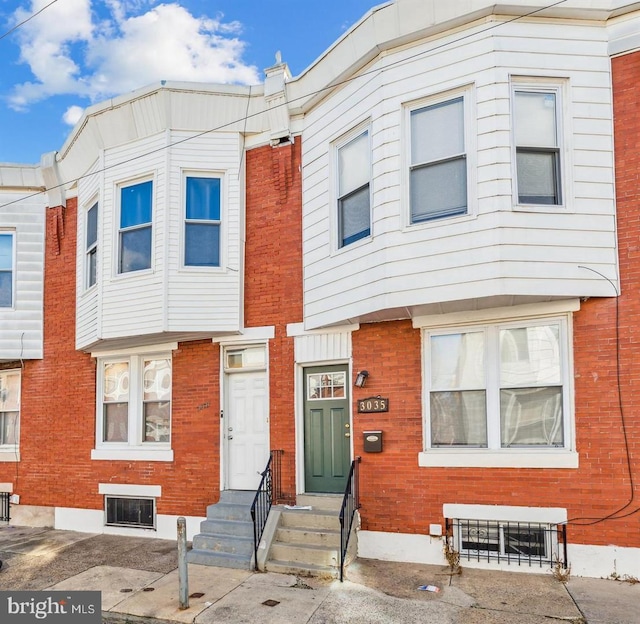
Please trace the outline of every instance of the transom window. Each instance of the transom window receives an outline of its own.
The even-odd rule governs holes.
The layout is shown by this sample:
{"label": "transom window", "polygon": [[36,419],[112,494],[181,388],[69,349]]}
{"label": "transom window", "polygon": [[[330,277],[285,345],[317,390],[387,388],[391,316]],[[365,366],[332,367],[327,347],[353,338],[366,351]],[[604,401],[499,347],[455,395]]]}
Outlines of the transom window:
{"label": "transom window", "polygon": [[411,149],[410,160],[410,192],[411,222],[415,223],[436,218],[465,214],[468,206],[467,193],[467,161],[465,143],[464,96],[412,110],[410,116]]}
{"label": "transom window", "polygon": [[170,442],[171,418],[171,359],[167,356],[131,356],[126,358],[103,360],[99,368],[101,388],[99,440],[104,444],[114,444],[124,446],[134,446],[160,444],[166,446]]}
{"label": "transom window", "polygon": [[0,232],[0,307],[13,307],[13,272],[14,254],[13,250],[14,240],[14,233]]}
{"label": "transom window", "polygon": [[86,259],[85,263],[86,277],[86,287],[89,288],[96,283],[97,275],[97,240],[98,218],[98,203],[96,203],[86,212]]}
{"label": "transom window", "polygon": [[341,399],[345,398],[346,374],[342,372],[330,373],[311,373],[307,375],[307,399],[312,400]]}
{"label": "transom window", "polygon": [[567,333],[566,318],[551,320],[473,327],[461,330],[431,332],[426,335],[428,406],[427,446],[434,449],[451,447],[501,449],[514,448],[564,448],[567,444],[567,412],[569,375],[567,371]]}
{"label": "transom window", "polygon": [[370,235],[371,231],[370,214],[370,156],[369,131],[365,131],[338,148],[338,209],[339,247],[343,247]]}
{"label": "transom window", "polygon": [[151,180],[121,187],[120,192],[119,262],[118,272],[123,273],[147,269],[151,268],[152,230],[152,204],[153,184]]}
{"label": "transom window", "polygon": [[21,374],[19,370],[12,370],[8,371],[0,371],[0,447],[17,447],[19,438],[20,391]]}
{"label": "transom window", "polygon": [[518,202],[524,204],[558,205],[562,203],[561,190],[561,175],[559,131],[559,89],[542,90],[534,89],[516,88],[514,92],[515,115],[514,119]]}
{"label": "transom window", "polygon": [[264,369],[266,366],[266,350],[264,346],[254,346],[256,347],[236,348],[230,348],[225,352],[226,358],[225,366],[226,370],[230,371],[246,369]]}
{"label": "transom window", "polygon": [[220,267],[221,191],[221,179],[217,177],[186,177],[186,208],[184,262],[186,266]]}

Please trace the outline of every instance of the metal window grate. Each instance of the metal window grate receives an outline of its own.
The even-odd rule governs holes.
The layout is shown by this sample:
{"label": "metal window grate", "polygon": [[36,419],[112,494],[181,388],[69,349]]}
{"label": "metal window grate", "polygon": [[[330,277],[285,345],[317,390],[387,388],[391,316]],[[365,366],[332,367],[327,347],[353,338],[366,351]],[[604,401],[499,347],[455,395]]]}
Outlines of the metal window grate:
{"label": "metal window grate", "polygon": [[151,498],[135,498],[106,496],[105,500],[106,520],[105,524],[112,526],[121,526],[145,528],[155,528],[155,500]]}
{"label": "metal window grate", "polygon": [[0,492],[0,522],[8,522],[10,519],[10,498],[11,494],[8,492]]}
{"label": "metal window grate", "polygon": [[554,565],[559,563],[567,567],[566,525],[545,524],[524,522],[506,522],[482,520],[456,519],[446,519],[447,539],[452,540],[455,550],[459,552],[460,558],[469,561],[506,562],[507,564],[536,566]]}

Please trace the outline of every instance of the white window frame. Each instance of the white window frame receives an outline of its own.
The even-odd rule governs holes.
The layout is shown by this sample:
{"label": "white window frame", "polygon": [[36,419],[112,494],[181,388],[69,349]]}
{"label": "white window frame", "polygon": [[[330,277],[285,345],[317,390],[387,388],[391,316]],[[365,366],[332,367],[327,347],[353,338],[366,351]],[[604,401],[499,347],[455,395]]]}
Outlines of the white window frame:
{"label": "white window frame", "polygon": [[[510,89],[512,128],[511,150],[512,156],[512,182],[513,204],[516,209],[524,211],[547,211],[556,212],[567,207],[571,186],[569,173],[570,164],[566,146],[568,145],[567,130],[568,113],[567,108],[567,79],[561,79],[512,76]],[[517,167],[517,154],[518,146],[516,140],[516,92],[551,93],[555,96],[556,133],[557,173],[556,191],[559,195],[559,202],[554,204],[527,202],[520,201]],[[553,149],[549,145],[548,150]]]}
{"label": "white window frame", "polygon": [[[476,211],[477,195],[476,185],[477,147],[476,131],[477,132],[475,93],[474,85],[470,84],[404,104],[404,127],[403,138],[405,145],[403,152],[404,165],[403,170],[403,180],[405,212],[405,223],[408,228],[412,228],[428,226],[433,227],[474,217]],[[415,221],[412,218],[411,193],[411,169],[416,167],[417,163],[412,162],[411,144],[412,138],[412,113],[418,110],[447,103],[462,98],[463,101],[464,147],[464,155],[466,163],[466,182],[467,204],[465,213],[439,215]]]}
{"label": "white window frame", "polygon": [[0,235],[11,237],[11,265],[9,270],[5,269],[1,272],[10,272],[10,285],[11,305],[7,306],[0,306],[0,310],[11,310],[16,308],[16,237],[16,232],[13,230],[0,230]]}
{"label": "white window frame", "polygon": [[[423,368],[423,451],[419,453],[418,462],[420,466],[460,467],[495,467],[578,468],[578,455],[575,449],[574,403],[572,343],[572,317],[570,312],[560,311],[564,306],[574,310],[577,304],[569,305],[565,302],[553,306],[558,312],[545,315],[528,315],[518,316],[517,311],[511,311],[512,317],[498,311],[493,314],[479,312],[475,315],[480,320],[473,322],[474,314],[468,314],[466,322],[460,315],[451,315],[451,323],[446,325],[443,318],[438,325],[433,317],[416,318],[413,323],[434,323],[431,327],[422,325]],[[500,393],[498,347],[497,335],[500,329],[559,323],[560,328],[563,416],[563,447],[501,447],[500,436]],[[475,331],[484,331],[486,341],[488,335],[496,334],[493,344],[485,342],[485,369],[487,397],[487,447],[431,447],[430,390],[430,336]],[[528,310],[539,308],[535,306],[522,306]]]}
{"label": "white window frame", "polygon": [[[114,275],[120,277],[125,277],[153,271],[154,265],[154,229],[156,182],[154,176],[151,175],[119,182],[116,184],[117,204],[118,208],[117,213],[117,218],[114,223],[116,235],[115,236],[117,252],[114,258]],[[124,228],[121,227],[122,207],[122,191],[127,188],[143,184],[149,182],[151,183],[151,220],[142,224],[138,224]],[[134,270],[122,271],[122,255],[123,251],[121,234],[150,227],[151,235],[149,267]]]}
{"label": "white window frame", "polygon": [[[338,251],[352,248],[356,245],[361,244],[371,239],[373,235],[373,195],[372,188],[373,184],[372,167],[371,134],[371,121],[367,121],[358,125],[333,143],[333,155],[335,199],[333,203],[335,207],[334,215],[335,219],[333,229],[335,240],[334,249]],[[339,158],[340,150],[365,134],[367,135],[368,153],[368,178],[367,182],[369,210],[369,234],[350,242],[344,244],[342,233],[343,220],[341,206],[341,201],[345,198],[364,188],[364,185],[343,194],[340,193],[340,175]]]}
{"label": "white window frame", "polygon": [[[127,350],[117,353],[92,354],[97,360],[95,447],[92,451],[91,458],[97,460],[173,461],[172,443],[173,411],[173,368],[172,351],[178,346],[173,343],[144,350]],[[144,441],[144,404],[143,383],[144,361],[154,359],[168,359],[171,363],[172,385],[170,413],[169,417],[170,431],[168,442],[160,442]],[[128,433],[126,442],[112,442],[104,441],[104,411],[103,407],[104,385],[104,368],[106,363],[128,362],[129,369]]]}
{"label": "white window frame", "polygon": [[22,382],[21,369],[2,369],[0,372],[0,394],[6,384],[5,379],[10,375],[18,375],[18,404],[16,430],[16,444],[3,444],[0,439],[0,462],[19,461],[20,432],[21,430],[21,386]]}
{"label": "white window frame", "polygon": [[[225,172],[213,170],[200,171],[199,170],[182,170],[182,220],[180,238],[181,236],[181,256],[180,267],[189,271],[196,271],[217,272],[221,271],[224,265],[226,209],[226,190],[227,182]],[[187,178],[208,178],[220,180],[220,218],[217,222],[219,229],[219,257],[217,266],[203,266],[186,264],[186,248],[187,244],[186,237],[186,226],[188,222],[201,223],[217,223],[213,220],[208,220],[204,221],[187,219]]]}
{"label": "white window frame", "polygon": [[[99,236],[100,204],[96,197],[95,200],[91,201],[85,210],[84,219],[84,235],[83,239],[84,245],[84,266],[85,278],[84,282],[85,290],[88,290],[96,286],[98,279],[98,252],[99,248],[98,244]],[[96,239],[94,243],[90,245],[88,244],[89,224],[89,213],[95,208],[96,212]],[[95,281],[91,283],[91,258],[94,257],[95,267]]]}

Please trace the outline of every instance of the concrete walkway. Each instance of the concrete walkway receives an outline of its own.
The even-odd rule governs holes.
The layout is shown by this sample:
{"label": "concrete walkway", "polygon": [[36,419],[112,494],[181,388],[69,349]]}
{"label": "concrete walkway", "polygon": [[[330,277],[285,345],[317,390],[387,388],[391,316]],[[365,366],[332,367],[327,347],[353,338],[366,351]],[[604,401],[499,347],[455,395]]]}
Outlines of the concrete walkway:
{"label": "concrete walkway", "polygon": [[[194,565],[189,565],[189,609],[179,610],[176,544],[170,541],[6,526],[0,528],[0,590],[96,590],[102,592],[103,622],[113,623],[162,622],[207,624],[222,621],[229,624],[260,622],[266,624],[390,623],[477,624],[549,624],[553,622],[600,624],[635,624],[639,622],[640,584],[608,580],[572,578],[565,584],[554,579],[551,575],[485,571],[464,568],[461,575],[451,576],[442,567],[359,559],[349,567],[347,582],[340,582]],[[438,593],[417,590],[423,584],[433,584],[441,589]]]}

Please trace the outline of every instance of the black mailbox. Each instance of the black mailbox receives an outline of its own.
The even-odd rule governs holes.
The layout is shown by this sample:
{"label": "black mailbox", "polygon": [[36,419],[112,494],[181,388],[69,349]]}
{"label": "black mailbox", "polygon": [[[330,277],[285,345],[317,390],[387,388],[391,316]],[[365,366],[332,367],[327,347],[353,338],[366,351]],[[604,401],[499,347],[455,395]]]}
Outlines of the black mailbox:
{"label": "black mailbox", "polygon": [[373,453],[382,452],[382,445],[383,433],[380,429],[375,431],[363,431],[364,441],[364,451]]}

